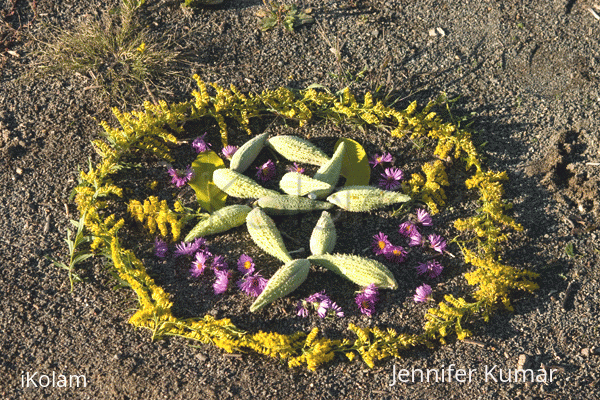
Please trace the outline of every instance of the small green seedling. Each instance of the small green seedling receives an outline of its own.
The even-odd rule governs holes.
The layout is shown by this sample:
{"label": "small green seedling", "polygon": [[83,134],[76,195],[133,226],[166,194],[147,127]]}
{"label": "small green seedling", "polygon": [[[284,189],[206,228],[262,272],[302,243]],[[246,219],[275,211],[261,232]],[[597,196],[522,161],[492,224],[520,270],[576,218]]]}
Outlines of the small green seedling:
{"label": "small green seedling", "polygon": [[314,23],[314,18],[309,15],[310,10],[305,10],[301,11],[294,5],[283,4],[273,1],[267,3],[266,0],[263,1],[268,10],[260,12],[259,17],[262,17],[259,23],[259,25],[262,31],[267,31],[280,24],[284,26],[287,31],[294,32],[294,29],[303,25]]}
{"label": "small green seedling", "polygon": [[574,250],[574,246],[572,242],[570,242],[566,245],[565,249],[565,253],[571,258],[573,258],[575,257]]}

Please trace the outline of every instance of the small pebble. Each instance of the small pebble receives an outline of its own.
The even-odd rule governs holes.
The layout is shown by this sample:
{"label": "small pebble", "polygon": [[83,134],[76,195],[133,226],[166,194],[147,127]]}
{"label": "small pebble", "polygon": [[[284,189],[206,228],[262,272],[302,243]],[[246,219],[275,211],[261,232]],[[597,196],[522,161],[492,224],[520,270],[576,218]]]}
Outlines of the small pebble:
{"label": "small pebble", "polygon": [[582,348],[580,352],[581,356],[585,357],[589,357],[591,352],[590,348]]}
{"label": "small pebble", "polygon": [[529,355],[525,354],[520,354],[518,360],[518,364],[517,362],[518,369],[527,369],[530,367],[531,363],[531,358]]}

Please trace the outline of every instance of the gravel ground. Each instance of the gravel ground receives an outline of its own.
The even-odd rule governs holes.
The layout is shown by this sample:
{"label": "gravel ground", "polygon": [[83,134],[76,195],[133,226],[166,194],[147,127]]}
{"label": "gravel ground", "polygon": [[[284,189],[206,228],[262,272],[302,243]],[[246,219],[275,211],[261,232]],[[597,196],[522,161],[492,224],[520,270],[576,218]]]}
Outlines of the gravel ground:
{"label": "gravel ground", "polygon": [[[187,100],[193,87],[190,76],[196,72],[204,79],[250,91],[287,86],[302,89],[315,82],[336,90],[349,84],[357,94],[383,86],[404,106],[414,99],[423,104],[442,92],[461,97],[452,113],[456,116],[469,116],[490,170],[508,170],[507,197],[514,202],[513,215],[526,229],[514,237],[502,259],[506,263],[540,272],[540,289],[534,295],[514,294],[514,313],[499,310],[488,324],[474,324],[472,341],[456,342],[431,350],[420,347],[370,369],[359,360],[351,363],[338,359],[313,373],[252,354],[230,356],[211,346],[193,347],[183,339],[151,340],[148,332],[134,329],[126,322],[137,304],[129,290],[111,290],[115,282],[101,259],[94,259],[79,271],[88,279],[71,293],[66,273],[50,264],[43,256],[59,257],[65,253],[63,237],[75,210],[68,197],[77,180],[77,171],[95,157],[90,141],[100,135],[99,120],[112,121],[108,101],[100,96],[87,75],[26,78],[42,61],[35,51],[47,35],[47,26],[97,16],[116,6],[117,2],[15,2],[4,0],[2,6],[0,101],[0,257],[3,267],[0,284],[0,397],[8,399],[258,398],[563,399],[600,398],[600,324],[597,317],[600,303],[600,240],[598,236],[600,150],[597,118],[600,106],[600,23],[587,8],[600,10],[594,0],[512,1],[303,1],[300,8],[311,8],[316,22],[289,33],[280,27],[265,33],[258,29],[256,12],[263,8],[261,0],[226,1],[223,5],[190,12],[180,9],[176,2],[148,0],[145,22],[153,35],[169,34],[189,59],[173,68],[180,73],[139,92],[144,99]],[[291,309],[291,300],[258,317],[243,314],[249,303],[215,301],[217,316],[230,316],[244,328],[288,331],[318,326],[335,335],[349,322],[374,323],[417,332],[422,321],[404,291],[386,297],[404,304],[384,310],[372,321],[355,315],[337,323],[282,318],[284,308]],[[471,382],[395,382],[391,375],[403,369],[444,369],[453,363],[455,368],[476,370]],[[497,382],[484,372],[495,367],[493,375],[523,366],[556,370],[552,383]],[[404,151],[403,144],[373,131],[362,133],[345,128],[343,134],[364,142],[367,152]],[[86,388],[27,387],[27,376],[85,375]],[[306,128],[326,147],[338,133],[326,123]],[[460,274],[450,275],[439,285],[449,289],[464,285]],[[365,240],[349,234],[343,246],[351,250]],[[320,276],[314,276],[302,294],[318,289]],[[340,295],[354,289],[340,280],[336,290]],[[375,231],[398,222],[384,220],[383,225],[366,225]],[[214,245],[227,252],[231,236]],[[181,300],[194,284],[183,287],[176,300]],[[205,312],[199,302],[190,312]],[[274,132],[291,129],[275,124]],[[574,249],[570,255],[564,250],[570,242]],[[17,33],[5,26],[24,27]],[[415,287],[410,279],[400,287]],[[330,49],[339,49],[339,59]]]}

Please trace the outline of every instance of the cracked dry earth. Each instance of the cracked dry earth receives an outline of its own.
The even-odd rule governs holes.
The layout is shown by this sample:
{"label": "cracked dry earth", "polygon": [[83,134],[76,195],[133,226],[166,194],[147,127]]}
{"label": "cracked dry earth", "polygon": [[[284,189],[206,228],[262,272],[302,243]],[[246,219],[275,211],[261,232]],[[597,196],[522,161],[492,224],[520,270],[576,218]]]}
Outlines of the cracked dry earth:
{"label": "cracked dry earth", "polygon": [[[65,257],[64,238],[69,219],[77,217],[68,195],[77,182],[77,169],[86,167],[89,157],[96,160],[90,141],[100,135],[99,120],[111,120],[109,105],[95,90],[91,77],[83,75],[26,79],[26,74],[38,66],[37,44],[47,36],[47,25],[67,24],[100,15],[117,6],[117,1],[3,1],[0,69],[0,323],[0,398],[5,399],[242,399],[246,398],[301,399],[600,399],[599,239],[600,105],[600,23],[588,9],[600,13],[596,0],[526,0],[438,1],[434,0],[298,1],[300,8],[311,8],[316,22],[289,33],[280,27],[265,33],[258,29],[256,13],[263,8],[262,0],[225,0],[223,5],[184,12],[175,2],[147,1],[146,24],[153,33],[171,32],[189,56],[188,63],[176,66],[181,75],[163,78],[152,96],[169,101],[187,101],[193,88],[192,75],[252,92],[284,85],[302,89],[315,82],[337,90],[349,84],[357,94],[384,85],[401,107],[416,99],[422,105],[442,92],[461,97],[455,106],[454,115],[469,116],[490,170],[508,170],[507,197],[515,203],[511,214],[526,228],[524,233],[513,236],[502,258],[505,263],[540,272],[540,288],[534,295],[513,294],[514,313],[499,309],[488,324],[474,323],[472,340],[453,342],[433,350],[418,348],[404,353],[400,359],[381,361],[372,370],[358,360],[350,363],[339,358],[315,372],[290,368],[274,360],[252,354],[229,354],[208,345],[194,347],[186,340],[173,338],[152,342],[148,331],[136,331],[126,322],[137,304],[129,290],[111,290],[116,284],[100,257],[91,260],[78,270],[87,280],[70,292],[66,273],[50,264],[44,256]],[[217,316],[231,316],[241,327],[289,332],[319,326],[332,335],[344,330],[347,321],[324,324],[319,321],[282,318],[285,300],[266,318],[246,317],[247,307],[216,300]],[[389,150],[402,159],[404,146],[377,131],[357,132],[316,124],[313,137],[352,136],[361,141],[369,154]],[[355,322],[419,331],[423,310],[407,304],[408,309],[386,307],[371,320],[354,315]],[[453,363],[455,368],[476,370],[471,382],[400,382],[398,374],[401,369],[444,369]],[[552,383],[497,382],[484,372],[519,368],[555,370]],[[85,376],[87,387],[27,387],[27,375],[59,374]],[[368,235],[348,238],[348,248],[369,239],[380,227],[367,225]],[[443,288],[464,285],[460,272],[439,283]],[[337,294],[346,294],[353,289],[341,283]],[[339,47],[342,55],[337,62],[330,48]],[[245,141],[241,133],[232,132],[232,140]],[[235,243],[235,237],[225,237],[222,246]],[[316,281],[305,290],[320,289]]]}

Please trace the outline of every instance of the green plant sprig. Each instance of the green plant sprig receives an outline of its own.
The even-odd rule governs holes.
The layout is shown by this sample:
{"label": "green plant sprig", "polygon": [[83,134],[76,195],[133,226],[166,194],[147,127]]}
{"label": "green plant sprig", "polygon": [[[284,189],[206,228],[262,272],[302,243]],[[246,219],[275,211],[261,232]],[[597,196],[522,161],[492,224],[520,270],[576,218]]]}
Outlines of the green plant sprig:
{"label": "green plant sprig", "polygon": [[70,284],[71,292],[73,291],[74,283],[84,281],[79,275],[74,272],[75,266],[80,263],[93,256],[93,253],[87,250],[78,250],[82,244],[92,242],[92,236],[84,235],[86,213],[83,213],[78,221],[72,220],[69,222],[77,229],[76,231],[74,240],[71,239],[71,230],[67,227],[67,236],[65,240],[68,246],[69,252],[69,261],[68,265],[62,262],[47,256],[46,258],[56,266],[63,269],[67,270]]}

